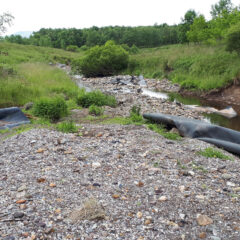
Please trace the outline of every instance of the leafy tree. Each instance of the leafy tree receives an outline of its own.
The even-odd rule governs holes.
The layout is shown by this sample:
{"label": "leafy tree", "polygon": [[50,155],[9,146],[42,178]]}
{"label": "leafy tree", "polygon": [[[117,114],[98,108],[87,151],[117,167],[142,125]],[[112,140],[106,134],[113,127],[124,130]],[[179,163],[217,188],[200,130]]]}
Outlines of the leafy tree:
{"label": "leafy tree", "polygon": [[192,42],[199,43],[208,40],[210,35],[209,31],[208,24],[206,21],[204,16],[202,15],[199,16],[195,18],[193,23],[190,27],[190,31],[187,32],[187,37],[190,42]]}
{"label": "leafy tree", "polygon": [[0,15],[0,35],[5,32],[7,31],[7,29],[6,25],[11,26],[14,18],[10,13],[2,13],[4,14]]}
{"label": "leafy tree", "polygon": [[232,26],[229,30],[226,36],[226,44],[227,42],[226,50],[232,52],[232,51],[236,51],[239,55],[240,53],[240,22],[238,22],[238,23]]}
{"label": "leafy tree", "polygon": [[213,18],[219,17],[220,16],[224,13],[229,13],[233,10],[233,6],[231,0],[221,0],[216,4],[212,5],[211,10],[211,12],[210,12]]}

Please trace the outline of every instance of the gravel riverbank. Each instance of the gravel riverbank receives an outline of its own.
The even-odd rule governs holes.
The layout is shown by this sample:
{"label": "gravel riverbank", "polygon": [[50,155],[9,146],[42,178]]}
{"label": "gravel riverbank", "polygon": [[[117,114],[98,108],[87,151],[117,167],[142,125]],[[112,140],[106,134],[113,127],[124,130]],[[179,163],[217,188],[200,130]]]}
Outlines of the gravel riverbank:
{"label": "gravel riverbank", "polygon": [[[125,125],[82,124],[78,134],[65,134],[49,129],[36,128],[0,141],[0,240],[36,239],[125,240],[170,240],[186,240],[199,239],[222,240],[240,240],[240,177],[239,173],[240,165],[239,158],[221,150],[225,154],[229,156],[232,160],[223,160],[216,158],[207,158],[198,154],[198,150],[202,150],[212,145],[193,139],[184,138],[179,141],[168,140],[143,126]],[[113,116],[127,116],[131,107],[140,104],[142,113],[147,112],[159,112],[199,119],[203,118],[198,113],[179,103],[173,103],[165,99],[158,99],[143,95],[139,83],[127,85],[128,91],[125,84],[113,83],[113,78],[102,79],[81,79],[93,89],[99,89],[115,95],[119,104],[117,108],[106,108],[104,113]],[[167,81],[155,83],[151,80],[145,80],[149,88],[168,89],[168,91],[177,91],[178,86],[171,86]],[[165,87],[160,86],[165,83]]]}
{"label": "gravel riverbank", "polygon": [[235,161],[206,158],[196,154],[198,150],[206,148],[209,144],[192,139],[185,139],[181,141],[170,141],[142,126],[96,125],[84,125],[79,136],[72,134],[65,134],[45,129],[34,129],[12,137],[0,144],[0,174],[1,178],[0,193],[1,198],[0,217],[0,239],[140,239],[228,239],[236,240],[240,238],[239,202],[240,180],[239,173],[240,163],[238,158],[230,155]]}

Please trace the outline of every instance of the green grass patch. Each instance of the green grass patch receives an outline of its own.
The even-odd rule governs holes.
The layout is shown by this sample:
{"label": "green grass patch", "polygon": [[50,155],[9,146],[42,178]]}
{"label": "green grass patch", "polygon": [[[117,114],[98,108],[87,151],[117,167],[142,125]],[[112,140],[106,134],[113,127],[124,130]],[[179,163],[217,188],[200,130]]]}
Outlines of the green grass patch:
{"label": "green grass patch", "polygon": [[56,125],[56,129],[59,131],[66,133],[74,133],[78,132],[78,128],[73,121],[65,121],[67,122],[62,122]]}
{"label": "green grass patch", "polygon": [[101,107],[95,105],[91,105],[89,108],[89,113],[93,115],[98,116],[103,115],[104,111],[104,109],[105,108]]}
{"label": "green grass patch", "polygon": [[159,134],[168,139],[173,140],[181,140],[182,138],[181,136],[176,133],[174,133],[168,132],[164,126],[159,124],[153,123],[155,124],[151,123],[148,123],[147,125],[149,129]]}
{"label": "green grass patch", "polygon": [[196,153],[198,154],[205,157],[210,158],[218,158],[224,160],[232,160],[232,158],[231,157],[224,154],[220,151],[216,149],[209,147],[205,149],[198,152]]}
{"label": "green grass patch", "polygon": [[88,108],[88,107],[92,105],[99,106],[107,106],[116,107],[117,103],[117,102],[114,96],[106,95],[99,91],[94,91],[90,92],[86,92],[78,95],[80,96],[77,97],[77,104],[80,106]]}

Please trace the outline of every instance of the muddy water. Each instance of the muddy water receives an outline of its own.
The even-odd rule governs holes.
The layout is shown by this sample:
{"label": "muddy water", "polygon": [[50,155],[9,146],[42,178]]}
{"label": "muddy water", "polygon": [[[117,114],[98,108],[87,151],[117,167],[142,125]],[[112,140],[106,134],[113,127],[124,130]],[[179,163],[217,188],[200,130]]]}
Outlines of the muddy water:
{"label": "muddy water", "polygon": [[[207,107],[211,107],[215,108],[219,110],[226,109],[224,108],[229,107],[229,105],[222,103],[210,101],[203,99],[195,97],[183,96],[179,94],[175,93],[169,93],[152,91],[147,89],[146,88],[143,92],[144,95],[165,99],[169,99],[183,103],[185,105],[193,105]],[[207,121],[210,123],[229,128],[235,130],[240,131],[240,106],[238,106],[232,105],[231,107],[236,111],[238,115],[236,117],[232,118],[228,118],[220,115],[216,113],[204,113],[205,119]]]}

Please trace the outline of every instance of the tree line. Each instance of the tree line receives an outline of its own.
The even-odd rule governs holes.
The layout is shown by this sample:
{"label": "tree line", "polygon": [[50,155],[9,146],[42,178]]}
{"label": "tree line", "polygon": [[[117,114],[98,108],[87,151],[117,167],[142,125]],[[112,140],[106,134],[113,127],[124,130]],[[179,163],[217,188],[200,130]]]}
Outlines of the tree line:
{"label": "tree line", "polygon": [[[235,31],[240,28],[240,8],[238,7],[234,7],[230,0],[221,0],[213,6],[212,4],[211,12],[212,20],[207,21],[203,14],[197,14],[194,9],[187,11],[179,24],[175,25],[161,24],[161,25],[133,27],[115,26],[102,27],[100,28],[95,26],[85,29],[78,29],[74,28],[68,29],[47,29],[43,28],[38,31],[33,33],[29,38],[24,38],[18,35],[13,35],[5,37],[6,41],[14,43],[51,47],[65,49],[73,49],[82,48],[83,50],[96,45],[104,45],[107,41],[112,40],[117,44],[121,44],[130,46],[145,47],[155,47],[163,45],[181,43],[187,43],[191,42],[198,43],[207,43],[214,44],[226,38],[231,31]],[[236,25],[239,25],[237,29]],[[235,30],[231,30],[232,27]]]}

